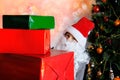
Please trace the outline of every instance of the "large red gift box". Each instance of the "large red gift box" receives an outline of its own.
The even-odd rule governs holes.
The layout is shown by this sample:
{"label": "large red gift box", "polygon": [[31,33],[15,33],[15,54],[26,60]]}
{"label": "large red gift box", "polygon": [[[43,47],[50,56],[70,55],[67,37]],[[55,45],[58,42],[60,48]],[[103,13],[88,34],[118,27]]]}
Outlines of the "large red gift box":
{"label": "large red gift box", "polygon": [[74,67],[73,56],[74,56],[73,52],[68,52],[55,50],[51,50],[51,53],[50,54],[42,55],[44,54],[38,55],[39,54],[30,55],[26,54],[28,55],[18,54],[0,54],[0,79],[3,80],[74,80]]}
{"label": "large red gift box", "polygon": [[0,53],[15,53],[20,54],[18,53],[24,54],[22,53],[27,54],[44,54],[49,53],[50,47],[50,30],[31,30],[15,29],[0,29]]}

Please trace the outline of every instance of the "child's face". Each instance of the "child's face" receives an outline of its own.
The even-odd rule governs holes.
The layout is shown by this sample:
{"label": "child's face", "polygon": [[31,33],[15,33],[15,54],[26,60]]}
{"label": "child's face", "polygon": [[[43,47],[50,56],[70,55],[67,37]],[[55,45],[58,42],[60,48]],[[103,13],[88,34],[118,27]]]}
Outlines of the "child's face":
{"label": "child's face", "polygon": [[68,32],[67,31],[64,35],[67,40],[71,42],[75,41],[78,42],[74,37],[73,35]]}
{"label": "child's face", "polygon": [[79,48],[78,42],[73,36],[73,35],[68,32],[67,32],[63,35],[62,35],[59,41],[60,41],[55,48],[56,49],[60,50],[73,51],[77,51],[75,50]]}

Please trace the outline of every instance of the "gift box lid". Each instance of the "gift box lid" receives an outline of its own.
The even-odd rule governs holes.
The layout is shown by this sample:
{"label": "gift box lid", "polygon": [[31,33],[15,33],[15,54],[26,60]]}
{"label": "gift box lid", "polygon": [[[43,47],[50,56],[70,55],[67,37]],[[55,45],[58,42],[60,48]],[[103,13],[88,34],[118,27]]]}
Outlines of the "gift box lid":
{"label": "gift box lid", "polygon": [[53,16],[47,16],[33,15],[3,15],[2,20],[3,18],[3,28],[6,28],[11,29],[9,28],[16,29],[50,29],[54,28],[55,24],[55,21]]}

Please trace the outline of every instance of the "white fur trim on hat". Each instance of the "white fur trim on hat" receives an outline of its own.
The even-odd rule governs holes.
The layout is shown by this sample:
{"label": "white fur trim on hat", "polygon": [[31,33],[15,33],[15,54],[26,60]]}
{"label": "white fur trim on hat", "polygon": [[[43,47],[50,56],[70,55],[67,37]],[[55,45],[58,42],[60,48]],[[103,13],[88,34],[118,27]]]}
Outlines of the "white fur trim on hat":
{"label": "white fur trim on hat", "polygon": [[81,47],[83,47],[84,50],[86,44],[86,40],[88,40],[76,29],[72,26],[70,26],[64,31],[67,32],[71,33],[78,42]]}

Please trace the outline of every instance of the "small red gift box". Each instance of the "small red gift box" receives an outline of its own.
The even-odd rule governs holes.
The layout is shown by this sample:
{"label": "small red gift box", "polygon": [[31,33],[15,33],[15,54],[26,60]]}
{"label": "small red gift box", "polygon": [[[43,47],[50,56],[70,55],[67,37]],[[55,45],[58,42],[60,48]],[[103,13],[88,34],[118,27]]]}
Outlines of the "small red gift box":
{"label": "small red gift box", "polygon": [[14,54],[0,54],[0,79],[3,80],[74,80],[74,65],[73,56],[73,52],[69,52],[59,51],[52,50],[51,53],[52,54],[44,55],[30,55]]}
{"label": "small red gift box", "polygon": [[0,29],[0,53],[15,53],[20,54],[18,53],[23,54],[23,53],[26,54],[45,54],[49,52],[50,48],[50,30],[28,30],[18,29],[20,30],[16,29]]}

